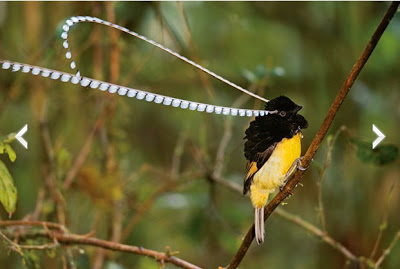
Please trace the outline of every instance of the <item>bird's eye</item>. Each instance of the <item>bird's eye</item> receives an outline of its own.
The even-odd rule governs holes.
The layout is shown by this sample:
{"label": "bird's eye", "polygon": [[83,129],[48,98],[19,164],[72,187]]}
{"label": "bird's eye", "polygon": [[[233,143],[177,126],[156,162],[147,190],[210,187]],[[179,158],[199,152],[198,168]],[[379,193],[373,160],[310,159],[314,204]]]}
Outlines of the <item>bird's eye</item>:
{"label": "bird's eye", "polygon": [[286,116],[286,112],[284,111],[280,111],[279,114],[281,117],[285,117]]}

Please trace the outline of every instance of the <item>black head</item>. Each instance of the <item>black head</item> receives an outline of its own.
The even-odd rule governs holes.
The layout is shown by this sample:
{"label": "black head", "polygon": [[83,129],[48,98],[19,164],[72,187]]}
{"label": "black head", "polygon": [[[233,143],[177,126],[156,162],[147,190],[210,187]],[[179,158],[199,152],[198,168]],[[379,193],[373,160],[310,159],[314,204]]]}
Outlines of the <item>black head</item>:
{"label": "black head", "polygon": [[300,131],[301,129],[305,129],[308,128],[308,123],[306,119],[301,115],[300,114],[296,114],[288,121],[289,123],[289,129],[291,130],[291,134],[294,135]]}
{"label": "black head", "polygon": [[293,121],[292,119],[295,128],[301,129],[305,129],[308,128],[308,123],[306,119],[301,115],[300,114],[296,114],[293,118]]}
{"label": "black head", "polygon": [[294,103],[292,100],[285,96],[280,96],[276,98],[271,100],[266,104],[265,109],[265,110],[270,111],[276,111],[276,113],[275,114],[280,116],[281,117],[290,117],[297,113],[302,107]]}

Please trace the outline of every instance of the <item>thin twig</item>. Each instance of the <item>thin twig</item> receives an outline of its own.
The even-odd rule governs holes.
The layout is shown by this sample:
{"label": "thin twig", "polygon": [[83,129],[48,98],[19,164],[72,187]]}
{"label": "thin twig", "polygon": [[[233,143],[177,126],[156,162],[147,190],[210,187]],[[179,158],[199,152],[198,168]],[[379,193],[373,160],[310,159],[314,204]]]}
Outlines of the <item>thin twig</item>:
{"label": "thin twig", "polygon": [[43,101],[42,113],[39,126],[40,126],[40,131],[42,142],[43,143],[47,160],[47,163],[45,167],[44,177],[46,185],[52,198],[56,205],[56,212],[59,223],[64,224],[66,223],[65,205],[65,201],[63,196],[57,186],[56,181],[57,177],[55,172],[56,170],[54,158],[54,152],[47,120],[47,101]]}
{"label": "thin twig", "polygon": [[[348,93],[353,84],[369,58],[378,42],[398,8],[399,4],[398,2],[393,2],[389,7],[360,57],[354,65],[332,104],[324,120],[300,164],[304,167],[308,167],[326,134],[335,117],[336,114]],[[264,209],[264,222],[271,214],[281,202],[289,196],[302,177],[305,171],[297,170],[292,178],[288,182],[283,189],[283,191],[277,194],[273,199]],[[236,253],[227,267],[229,269],[237,268],[246,254],[254,238],[254,225],[252,225],[243,240],[241,245]]]}
{"label": "thin twig", "polygon": [[17,243],[14,242],[10,239],[0,230],[0,237],[2,237],[4,241],[6,241],[10,246],[11,250],[12,250],[18,253],[22,256],[23,256],[23,253],[20,247]]}
{"label": "thin twig", "polygon": [[125,228],[124,228],[122,232],[121,241],[124,242],[132,231],[133,229],[142,217],[143,216],[145,212],[147,212],[154,203],[159,196],[164,193],[174,185],[175,185],[174,182],[168,181],[167,181],[145,201],[136,213],[136,214],[132,216]]}
{"label": "thin twig", "polygon": [[[212,175],[215,178],[219,178],[221,175],[224,163],[226,152],[227,147],[232,136],[232,118],[227,118],[224,123],[224,132],[218,147],[213,170]],[[257,92],[265,87],[267,83],[267,76],[265,76],[260,82],[259,84],[250,84],[249,91],[253,92]],[[232,107],[240,107],[250,99],[250,96],[246,94],[242,94],[233,102]],[[259,102],[258,98],[255,102],[254,107],[259,107]]]}
{"label": "thin twig", "polygon": [[[177,2],[177,6],[179,14],[182,19],[184,28],[188,42],[189,50],[194,61],[195,62],[201,65],[203,61],[201,61],[195,45],[193,41],[193,39],[190,28],[187,16],[183,6],[183,2]],[[198,69],[195,69],[198,73],[201,83],[204,87],[206,90],[208,96],[211,100],[215,99],[215,92],[211,83],[208,76],[205,73]]]}
{"label": "thin twig", "polygon": [[237,184],[222,177],[216,177],[212,175],[208,178],[213,181],[214,181],[219,184],[234,192],[236,192],[240,194],[242,194],[243,188]]}
{"label": "thin twig", "polygon": [[[220,142],[219,145],[216,156],[213,172],[213,177],[220,177],[223,167],[226,151],[227,147],[232,136],[232,120],[231,118],[227,118],[224,123],[224,132]],[[239,107],[249,99],[249,96],[245,94],[242,94],[235,100],[232,106],[235,107]]]}
{"label": "thin twig", "polygon": [[39,250],[52,249],[58,247],[58,244],[52,243],[45,243],[47,244],[37,245],[20,245],[18,246],[22,249]]}
{"label": "thin twig", "polygon": [[382,220],[380,225],[379,226],[379,230],[377,238],[372,251],[369,257],[370,259],[374,259],[381,241],[383,233],[386,229],[387,227],[388,215],[390,203],[392,196],[394,188],[394,184],[392,184],[388,193],[385,208],[383,214]]}
{"label": "thin twig", "polygon": [[[113,83],[117,83],[119,77],[120,71],[120,49],[118,45],[118,37],[120,32],[115,30],[115,29],[110,28],[109,31],[110,47],[111,45],[110,54],[110,62],[109,60],[110,67],[110,82]],[[116,23],[114,7],[114,3],[112,2],[105,2],[105,4],[107,20],[112,23]]]}
{"label": "thin twig", "polygon": [[7,226],[31,226],[44,227],[48,228],[55,229],[59,230],[61,232],[65,232],[66,230],[65,226],[58,223],[42,221],[38,221],[20,220],[0,220],[0,226],[6,227]]}
{"label": "thin twig", "polygon": [[[164,184],[151,195],[146,200],[139,209],[135,215],[134,214],[122,232],[121,242],[124,242],[145,213],[149,210],[159,196],[174,187],[178,184],[177,180],[182,176],[179,171],[181,164],[181,160],[184,150],[184,146],[186,139],[186,134],[182,132],[178,137],[174,150],[173,154],[170,174],[167,178]],[[165,177],[166,172],[161,171],[159,176]],[[149,170],[152,167],[148,167]]]}
{"label": "thin twig", "polygon": [[176,145],[173,152],[171,168],[171,178],[174,178],[178,176],[180,172],[182,158],[184,151],[184,147],[186,140],[187,137],[185,133],[183,132],[182,131],[178,137]]}
{"label": "thin twig", "polygon": [[324,163],[319,174],[319,178],[317,182],[318,204],[318,212],[320,219],[322,229],[325,233],[327,231],[325,214],[324,210],[322,190],[322,186],[323,180],[325,173],[331,162],[332,157],[332,153],[333,147],[340,133],[345,130],[345,126],[341,126],[336,132],[332,139],[328,139],[327,144],[327,151]]}
{"label": "thin twig", "polygon": [[29,214],[25,217],[25,219],[30,220],[38,220],[40,216],[40,214],[43,208],[43,206],[45,195],[45,190],[46,189],[42,188],[40,190],[39,188],[37,199],[35,208],[33,213]]}
{"label": "thin twig", "polygon": [[[104,77],[103,72],[103,58],[104,60],[103,54],[102,37],[102,33],[98,24],[93,27],[93,42],[94,46],[93,51],[93,73],[95,77],[102,78]],[[94,255],[92,268],[94,269],[101,268],[103,264],[104,260],[104,249],[96,249]],[[93,3],[93,14],[95,17],[99,16],[102,12],[102,7],[103,7],[102,3]],[[100,111],[105,111],[104,104],[104,97],[99,96],[97,100],[97,106]],[[102,149],[104,151],[105,146],[104,145],[104,124],[99,130]],[[101,166],[105,167],[104,162]]]}
{"label": "thin twig", "polygon": [[397,242],[400,238],[400,230],[398,230],[395,235],[393,239],[389,245],[385,250],[383,250],[382,254],[376,262],[374,266],[375,268],[379,268],[379,267],[387,256],[388,256],[396,244]]}
{"label": "thin twig", "polygon": [[[115,155],[115,148],[111,134],[112,132],[112,120],[114,116],[116,105],[116,96],[110,94],[100,101],[105,101],[105,105],[101,107],[101,111],[104,113],[105,117],[106,126],[102,125],[100,129],[103,140],[102,147],[105,152],[104,163],[104,172],[107,174],[117,175],[119,167]],[[109,79],[111,83],[116,83],[118,79],[120,71],[120,50],[117,42],[119,33],[113,29],[109,29],[108,34],[110,42],[110,53],[109,64],[110,68]],[[113,204],[114,210],[112,211],[111,226],[111,236],[110,240],[113,242],[119,242],[121,238],[122,225],[123,217],[122,212],[120,209],[121,201],[114,201]],[[103,267],[104,260],[106,252],[102,249],[97,249],[92,269],[99,269]],[[115,12],[113,7],[114,3],[110,2],[106,2],[104,4],[107,20],[115,24]]]}
{"label": "thin twig", "polygon": [[320,229],[312,224],[295,215],[288,212],[278,207],[275,211],[276,214],[281,217],[301,227],[315,235],[320,238],[329,245],[340,252],[347,258],[350,260],[358,263],[359,259],[350,251],[344,246],[342,244],[335,240],[324,231]]}
{"label": "thin twig", "polygon": [[96,120],[94,127],[91,132],[88,136],[75,161],[72,166],[67,173],[65,177],[64,183],[63,185],[64,189],[68,189],[73,182],[74,179],[79,170],[82,166],[87,158],[91,148],[95,134],[96,134],[103,124],[105,113],[102,113],[100,117]]}

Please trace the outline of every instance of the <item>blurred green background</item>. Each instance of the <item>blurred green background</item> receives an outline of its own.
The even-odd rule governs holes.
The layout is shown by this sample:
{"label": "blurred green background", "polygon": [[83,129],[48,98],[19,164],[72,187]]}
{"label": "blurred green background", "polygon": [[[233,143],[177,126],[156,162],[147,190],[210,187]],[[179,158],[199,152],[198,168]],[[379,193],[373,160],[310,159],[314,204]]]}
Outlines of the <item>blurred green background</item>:
{"label": "blurred green background", "polygon": [[[82,234],[94,231],[96,237],[163,251],[168,245],[172,251],[179,251],[179,257],[205,268],[227,265],[253,221],[253,210],[249,199],[210,180],[208,176],[213,173],[225,128],[230,129],[220,176],[241,186],[244,175],[243,135],[251,119],[185,111],[91,90],[78,86],[24,74],[0,70],[0,137],[17,131],[28,122],[28,151],[14,141],[18,159],[12,164],[4,153],[0,157],[12,175],[18,191],[17,208],[11,219],[24,219],[37,208],[36,219],[65,223],[71,232]],[[308,119],[309,128],[304,131],[303,152],[309,146],[338,90],[381,19],[389,3],[334,2],[272,3],[252,2],[187,2],[179,3],[125,2],[102,3],[79,2],[0,2],[0,59],[6,59],[70,72],[60,36],[62,23],[70,16],[87,15],[108,19],[159,42],[243,87],[255,90],[269,100],[284,93],[303,107],[302,114]],[[399,145],[400,93],[399,89],[400,43],[400,17],[397,13],[338,113],[328,134],[331,138],[344,125],[346,130],[339,133],[331,150],[331,164],[323,168],[328,148],[325,140],[295,193],[283,208],[321,228],[321,220],[318,208],[318,183],[323,169],[322,194],[327,232],[357,256],[370,257],[381,225],[382,239],[374,258],[378,258],[400,227],[399,159],[395,159]],[[228,106],[241,96],[240,92],[208,76],[202,75],[194,68],[138,39],[98,25],[84,23],[73,27],[69,34],[72,52],[82,75],[185,99]],[[252,245],[240,268],[346,268],[346,259],[337,251],[300,227],[273,214],[266,224],[266,241],[262,246]],[[62,257],[67,256],[68,268],[160,268],[153,259],[131,254],[102,252],[92,247],[63,247],[51,253],[44,251],[26,251],[25,262],[2,241],[0,245],[0,268],[63,268]],[[373,123],[387,136],[383,144],[392,144],[395,152],[384,165],[378,152],[369,151],[370,144],[377,136],[371,132]],[[69,187],[64,187],[65,179],[100,117],[101,122],[93,138],[88,155]],[[396,245],[383,263],[381,268],[400,268],[400,246]],[[48,158],[43,141],[44,130],[48,130],[52,146],[52,158]],[[63,198],[61,214],[48,182],[53,182],[58,196]],[[241,107],[261,109],[262,104],[249,97]],[[8,213],[1,207],[0,219],[8,220]],[[386,226],[381,224],[386,213]],[[165,268],[176,268],[167,263]]]}

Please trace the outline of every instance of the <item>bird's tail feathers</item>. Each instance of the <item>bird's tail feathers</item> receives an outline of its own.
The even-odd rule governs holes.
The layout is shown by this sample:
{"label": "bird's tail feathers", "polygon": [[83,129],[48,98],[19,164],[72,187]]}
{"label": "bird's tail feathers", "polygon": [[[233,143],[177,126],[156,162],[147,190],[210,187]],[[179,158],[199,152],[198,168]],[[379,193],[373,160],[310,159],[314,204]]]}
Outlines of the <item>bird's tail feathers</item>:
{"label": "bird's tail feathers", "polygon": [[258,244],[260,244],[264,242],[264,208],[262,207],[260,208],[255,208],[255,235],[257,243]]}

